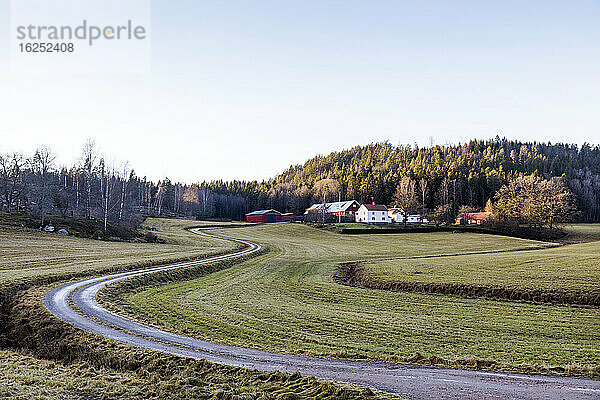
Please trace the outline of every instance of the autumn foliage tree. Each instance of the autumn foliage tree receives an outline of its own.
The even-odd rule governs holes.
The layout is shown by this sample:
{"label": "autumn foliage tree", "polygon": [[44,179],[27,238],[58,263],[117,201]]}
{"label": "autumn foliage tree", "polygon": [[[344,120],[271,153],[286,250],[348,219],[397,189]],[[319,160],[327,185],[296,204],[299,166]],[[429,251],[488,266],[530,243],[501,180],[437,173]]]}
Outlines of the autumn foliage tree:
{"label": "autumn foliage tree", "polygon": [[494,211],[496,219],[514,221],[534,227],[540,227],[547,226],[552,228],[558,223],[570,221],[575,217],[577,211],[573,194],[565,184],[563,179],[555,177],[548,180],[533,175],[517,177],[499,189],[495,197]]}
{"label": "autumn foliage tree", "polygon": [[405,214],[403,220],[406,225],[406,214],[412,212],[419,206],[419,202],[416,191],[416,182],[412,179],[405,176],[400,181],[397,186],[393,199],[394,205],[397,207],[402,208]]}

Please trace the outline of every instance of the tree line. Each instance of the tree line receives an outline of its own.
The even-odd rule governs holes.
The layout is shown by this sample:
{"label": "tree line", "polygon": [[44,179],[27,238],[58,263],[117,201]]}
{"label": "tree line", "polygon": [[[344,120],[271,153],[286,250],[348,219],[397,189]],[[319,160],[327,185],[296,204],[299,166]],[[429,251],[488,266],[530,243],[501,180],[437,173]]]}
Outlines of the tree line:
{"label": "tree line", "polygon": [[582,221],[600,221],[600,150],[599,146],[563,144],[511,141],[497,137],[489,141],[474,140],[461,145],[420,148],[416,146],[394,146],[389,143],[378,143],[362,146],[313,158],[303,165],[293,166],[275,180],[308,190],[324,179],[337,181],[343,198],[354,198],[362,202],[374,200],[379,203],[392,204],[397,200],[398,191],[416,193],[415,197],[404,207],[419,210],[433,210],[440,205],[451,205],[452,212],[457,214],[462,205],[483,210],[487,202],[494,197],[500,188],[518,177],[532,175],[547,179],[559,176],[574,194]]}
{"label": "tree line", "polygon": [[[137,225],[145,215],[163,215],[163,203],[168,203],[173,190],[181,190],[181,185],[173,185],[166,179],[157,183],[138,177],[127,162],[116,162],[100,154],[94,140],[90,139],[85,142],[77,162],[69,167],[57,165],[55,153],[47,146],[40,147],[29,156],[18,152],[0,153],[0,209],[7,212],[27,212],[39,218],[42,226],[45,224],[46,216],[50,214],[65,216],[81,216],[103,219],[105,232],[108,222],[126,225]],[[176,212],[177,208],[165,207],[164,212]]]}
{"label": "tree line", "polygon": [[[139,175],[125,162],[116,162],[101,156],[93,140],[86,141],[77,163],[68,167],[57,167],[54,153],[47,146],[38,149],[28,156],[17,153],[0,154],[0,206],[5,211],[28,211],[42,219],[49,213],[101,218],[106,222],[133,223],[148,215],[181,216],[204,218],[243,219],[245,214],[256,209],[274,208],[284,212],[300,214],[313,203],[346,199],[400,206],[410,211],[426,213],[440,220],[453,218],[463,210],[485,210],[486,205],[503,206],[497,194],[511,183],[529,177],[562,185],[572,196],[572,206],[578,210],[578,221],[600,222],[600,150],[599,146],[514,141],[497,137],[491,140],[473,140],[465,144],[427,147],[393,145],[387,142],[358,146],[324,156],[317,156],[300,165],[293,165],[276,177],[262,181],[207,181],[190,184],[170,181],[167,177],[155,183]],[[518,216],[524,221],[531,217]]]}

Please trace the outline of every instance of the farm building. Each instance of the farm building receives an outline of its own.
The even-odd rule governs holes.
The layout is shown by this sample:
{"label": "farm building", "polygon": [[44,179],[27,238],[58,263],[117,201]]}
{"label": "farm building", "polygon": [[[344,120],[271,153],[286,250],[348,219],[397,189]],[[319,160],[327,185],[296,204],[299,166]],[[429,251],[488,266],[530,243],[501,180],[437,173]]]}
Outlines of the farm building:
{"label": "farm building", "polygon": [[419,214],[414,214],[412,215],[408,215],[407,218],[407,222],[410,223],[415,223],[428,222],[427,220],[423,220],[422,216]]}
{"label": "farm building", "polygon": [[467,213],[458,215],[456,219],[456,224],[469,225],[479,225],[483,224],[488,221],[492,214],[488,212],[478,212],[476,213]]}
{"label": "farm building", "polygon": [[[407,216],[402,208],[388,208],[388,214],[392,221],[392,222],[403,223],[405,222],[410,223],[421,223],[422,219],[421,215],[417,214],[408,214]],[[406,217],[406,222],[405,220]]]}
{"label": "farm building", "polygon": [[314,204],[305,211],[305,214],[318,213],[322,213],[322,212],[336,216],[347,217],[353,216],[359,208],[360,204],[354,200],[350,200],[346,201],[327,203],[320,203]]}
{"label": "farm building", "polygon": [[384,205],[379,205],[374,203],[372,204],[365,204],[361,205],[355,215],[356,222],[361,222],[371,224],[388,224],[392,222],[391,218],[388,214],[388,208]]}
{"label": "farm building", "polygon": [[291,222],[292,218],[292,214],[290,213],[283,214],[279,211],[272,209],[267,210],[260,210],[256,211],[246,214],[246,222],[264,223],[287,222]]}
{"label": "farm building", "polygon": [[389,208],[388,210],[388,214],[392,221],[393,222],[401,223],[404,222],[404,217],[405,213],[403,209],[401,208]]}

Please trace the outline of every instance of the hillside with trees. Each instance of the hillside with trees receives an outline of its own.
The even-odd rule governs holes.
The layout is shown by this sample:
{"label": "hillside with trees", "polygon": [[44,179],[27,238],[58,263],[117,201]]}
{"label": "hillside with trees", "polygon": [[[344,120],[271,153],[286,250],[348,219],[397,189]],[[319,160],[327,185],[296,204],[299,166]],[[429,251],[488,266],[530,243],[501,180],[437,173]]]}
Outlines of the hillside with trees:
{"label": "hillside with trees", "polygon": [[[511,183],[532,180],[548,189],[558,189],[577,211],[578,221],[600,222],[600,150],[599,146],[511,141],[497,137],[492,140],[473,140],[465,144],[422,148],[414,146],[394,146],[387,142],[370,144],[315,157],[300,165],[293,165],[276,177],[263,181],[214,181],[191,184],[172,182],[167,177],[155,183],[139,175],[125,162],[115,163],[100,155],[92,140],[86,141],[77,165],[57,166],[51,148],[39,148],[30,156],[17,153],[0,154],[0,204],[3,211],[27,211],[42,219],[48,213],[68,216],[92,216],[114,223],[135,223],[147,215],[243,219],[245,213],[258,209],[269,208],[301,214],[313,202],[334,201],[338,198],[400,206],[411,211],[428,213],[439,219],[451,219],[464,209],[482,210],[491,205],[503,207],[522,208],[532,197],[521,197],[520,203],[510,205],[502,199],[515,188]],[[519,221],[527,221],[534,213],[533,208],[528,216],[518,215]],[[499,215],[513,215],[506,211],[499,211]]]}
{"label": "hillside with trees", "polygon": [[497,138],[490,141],[474,140],[464,145],[421,148],[406,146],[393,146],[388,143],[372,144],[313,158],[301,166],[291,167],[276,179],[278,183],[301,187],[306,191],[322,179],[332,179],[339,182],[342,197],[388,204],[397,203],[399,192],[410,199],[404,204],[398,204],[407,208],[433,210],[438,205],[450,205],[455,213],[464,205],[483,210],[487,202],[492,199],[501,187],[518,177],[532,175],[544,178],[560,177],[575,195],[582,220],[589,221],[599,221],[600,214],[600,148],[584,145],[528,143]]}

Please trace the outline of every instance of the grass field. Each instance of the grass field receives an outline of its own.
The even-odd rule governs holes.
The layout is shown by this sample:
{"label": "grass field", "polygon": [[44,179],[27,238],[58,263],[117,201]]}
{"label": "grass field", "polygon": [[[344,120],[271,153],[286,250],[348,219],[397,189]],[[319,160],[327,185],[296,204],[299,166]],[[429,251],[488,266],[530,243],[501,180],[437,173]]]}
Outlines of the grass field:
{"label": "grass field", "polygon": [[411,259],[394,259],[370,262],[363,264],[377,280],[388,281],[492,285],[522,288],[580,290],[599,290],[600,266],[599,258],[600,252],[600,242],[593,242],[549,249],[542,251],[527,251],[507,253],[467,255],[433,258]]}
{"label": "grass field", "polygon": [[568,235],[565,240],[576,244],[547,249],[543,251],[530,251],[489,254],[464,255],[436,258],[406,259],[392,259],[368,262],[363,265],[375,280],[386,281],[487,285],[524,288],[593,291],[600,291],[600,225],[571,225],[566,228]]}
{"label": "grass field", "polygon": [[567,235],[564,239],[565,242],[570,243],[584,243],[589,242],[600,241],[600,224],[569,224],[564,227],[564,229],[567,233]]}
{"label": "grass field", "polygon": [[183,229],[204,224],[197,221],[150,219],[143,224],[158,228],[156,234],[167,242],[162,244],[119,242],[109,242],[60,236],[6,225],[0,227],[0,347],[0,379],[0,399],[218,399],[334,399],[342,397],[349,399],[366,399],[375,397],[369,390],[356,389],[311,378],[279,373],[268,373],[224,366],[166,355],[132,347],[80,331],[65,323],[61,323],[44,309],[42,302],[43,295],[59,280],[102,273],[118,268],[125,269],[147,264],[154,264],[187,258],[195,258],[230,251],[238,246],[232,242],[220,239],[208,239],[188,232]]}
{"label": "grass field", "polygon": [[9,228],[0,228],[0,289],[16,282],[30,279],[56,277],[98,272],[116,268],[123,268],[140,264],[159,264],[182,258],[196,258],[229,251],[238,246],[232,242],[225,240],[202,238],[197,235],[193,238],[184,228],[203,224],[194,221],[149,219],[144,224],[158,228],[157,234],[169,242],[164,244],[117,242],[109,242],[61,236],[53,233],[45,233],[33,230]]}
{"label": "grass field", "polygon": [[[287,352],[354,358],[405,360],[415,353],[450,360],[460,360],[476,358],[494,361],[509,369],[524,369],[523,365],[553,367],[571,372],[584,371],[594,374],[600,373],[600,309],[543,305],[363,289],[338,285],[332,279],[340,262],[398,257],[446,255],[464,252],[513,250],[541,246],[539,242],[496,236],[466,233],[454,234],[445,232],[355,236],[341,235],[296,224],[270,225],[223,230],[222,234],[258,241],[269,246],[272,252],[229,269],[190,281],[154,287],[114,299],[125,310],[173,330],[216,341]],[[539,274],[549,273],[553,285],[580,285],[591,288],[597,272],[580,272],[575,264],[567,271],[552,262],[556,249],[531,251],[548,261],[537,264]],[[504,273],[503,281],[518,282],[522,278],[516,273]],[[487,255],[492,266],[499,254]],[[473,269],[469,279],[477,279],[477,270]],[[562,276],[567,276],[566,283],[560,282]],[[515,252],[515,257],[529,252]],[[582,276],[588,282],[578,283]]]}

